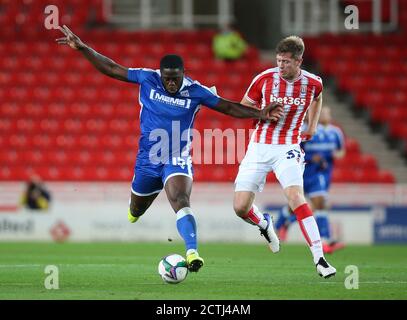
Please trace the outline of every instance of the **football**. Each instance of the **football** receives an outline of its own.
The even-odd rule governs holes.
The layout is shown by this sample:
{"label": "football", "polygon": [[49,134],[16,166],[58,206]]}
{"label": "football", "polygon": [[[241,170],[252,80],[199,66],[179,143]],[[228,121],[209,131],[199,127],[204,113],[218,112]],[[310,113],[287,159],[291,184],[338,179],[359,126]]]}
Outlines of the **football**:
{"label": "football", "polygon": [[171,254],[161,259],[158,265],[158,272],[164,282],[172,284],[181,283],[187,276],[188,272],[187,263],[185,259],[181,255],[177,254]]}

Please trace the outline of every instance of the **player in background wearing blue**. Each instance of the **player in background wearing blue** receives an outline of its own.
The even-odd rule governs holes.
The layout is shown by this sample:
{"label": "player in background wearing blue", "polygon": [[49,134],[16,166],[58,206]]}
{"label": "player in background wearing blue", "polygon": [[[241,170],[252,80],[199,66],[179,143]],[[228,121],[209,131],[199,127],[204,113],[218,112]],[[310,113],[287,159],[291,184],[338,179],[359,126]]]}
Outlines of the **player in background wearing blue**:
{"label": "player in background wearing blue", "polygon": [[102,73],[118,80],[140,84],[139,102],[141,107],[140,116],[140,124],[141,134],[132,184],[128,216],[129,221],[133,223],[148,209],[161,190],[165,189],[168,200],[177,217],[177,228],[186,245],[186,257],[189,270],[196,273],[203,265],[204,261],[199,255],[197,249],[197,230],[193,212],[190,205],[190,197],[193,176],[190,152],[192,139],[191,131],[195,117],[202,104],[216,111],[238,118],[247,118],[276,121],[283,115],[282,105],[271,104],[262,109],[253,108],[221,98],[208,88],[184,75],[184,67],[182,57],[175,55],[165,55],[160,62],[160,70],[136,68],[127,68],[98,53],[80,40],[66,25],[58,28],[66,36],[55,40],[60,44],[65,44],[79,51]]}
{"label": "player in background wearing blue", "polygon": [[[330,185],[332,172],[334,163],[334,159],[342,158],[345,154],[344,136],[340,128],[331,124],[331,112],[329,107],[325,106],[321,109],[320,118],[316,133],[311,139],[302,144],[305,154],[304,186],[305,195],[309,198],[313,209],[315,213],[316,220],[323,243],[323,251],[328,254],[344,247],[341,242],[332,241],[331,236],[329,220],[326,212],[327,208],[327,198]],[[280,210],[276,226],[281,240],[285,240],[288,227],[291,223],[296,221],[296,218],[289,209],[287,205]],[[306,124],[302,130],[306,130]]]}

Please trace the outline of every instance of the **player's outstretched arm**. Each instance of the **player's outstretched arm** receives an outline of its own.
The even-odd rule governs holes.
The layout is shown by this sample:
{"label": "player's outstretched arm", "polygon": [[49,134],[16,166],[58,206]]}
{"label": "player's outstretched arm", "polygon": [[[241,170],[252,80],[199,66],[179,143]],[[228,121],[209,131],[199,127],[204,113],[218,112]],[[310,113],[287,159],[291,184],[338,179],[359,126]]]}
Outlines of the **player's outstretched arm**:
{"label": "player's outstretched arm", "polygon": [[316,132],[317,127],[322,107],[322,91],[320,94],[311,104],[308,111],[308,126],[306,131],[301,134],[302,138],[302,141],[306,141],[312,139],[313,136]]}
{"label": "player's outstretched arm", "polygon": [[284,114],[282,105],[276,104],[271,104],[262,109],[244,105],[239,103],[220,98],[219,102],[213,109],[219,112],[238,118],[250,118],[264,120],[274,121],[278,121]]}
{"label": "player's outstretched arm", "polygon": [[113,78],[123,81],[128,81],[127,74],[129,69],[118,64],[112,60],[100,54],[81,41],[81,39],[77,36],[65,25],[63,27],[59,27],[59,29],[66,37],[56,39],[58,44],[63,44],[68,45],[72,48],[78,50],[102,73]]}

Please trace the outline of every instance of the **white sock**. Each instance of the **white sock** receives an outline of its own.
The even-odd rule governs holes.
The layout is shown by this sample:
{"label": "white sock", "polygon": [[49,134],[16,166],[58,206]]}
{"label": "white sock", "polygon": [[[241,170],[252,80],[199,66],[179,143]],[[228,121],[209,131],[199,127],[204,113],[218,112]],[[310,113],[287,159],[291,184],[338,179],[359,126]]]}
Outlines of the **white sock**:
{"label": "white sock", "polygon": [[253,204],[247,215],[243,220],[250,224],[259,226],[260,228],[265,229],[267,226],[267,220],[265,219],[263,214],[258,208],[255,204]]}
{"label": "white sock", "polygon": [[308,237],[307,241],[310,245],[310,249],[312,253],[314,262],[316,265],[317,263],[321,257],[324,257],[323,253],[322,244],[319,231],[318,228],[315,218],[312,216],[310,216],[305,218],[300,221],[300,225],[301,223],[303,228],[303,233],[305,230],[306,236]]}
{"label": "white sock", "polygon": [[254,213],[258,216],[260,220],[258,224],[259,227],[263,229],[265,229],[267,226],[267,221],[264,217],[263,213],[261,212],[260,211],[257,206],[253,203],[253,205],[252,205]]}

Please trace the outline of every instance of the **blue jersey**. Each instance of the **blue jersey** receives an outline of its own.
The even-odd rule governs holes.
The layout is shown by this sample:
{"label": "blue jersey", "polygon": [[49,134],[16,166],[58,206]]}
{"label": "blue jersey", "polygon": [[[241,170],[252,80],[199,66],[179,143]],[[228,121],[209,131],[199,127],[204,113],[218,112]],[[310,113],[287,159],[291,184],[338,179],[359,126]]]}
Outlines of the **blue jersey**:
{"label": "blue jersey", "polygon": [[184,78],[181,88],[176,94],[172,95],[165,90],[160,77],[160,70],[156,70],[139,68],[128,68],[128,80],[134,83],[140,84],[139,101],[141,107],[140,114],[140,127],[141,135],[139,141],[139,150],[137,158],[138,165],[147,165],[151,167],[158,167],[163,164],[172,162],[175,159],[184,158],[189,156],[192,139],[192,134],[191,130],[197,113],[201,104],[211,107],[215,107],[218,103],[220,98],[208,88],[193,80],[187,77]]}
{"label": "blue jersey", "polygon": [[[308,176],[320,173],[324,173],[330,177],[332,171],[334,159],[334,152],[343,148],[344,146],[344,138],[341,129],[333,125],[324,126],[322,125],[318,125],[316,133],[311,140],[305,142],[302,146],[305,152],[305,160],[306,164],[304,174],[304,180]],[[320,155],[323,160],[321,163],[316,163],[312,162],[312,157],[316,154]]]}

